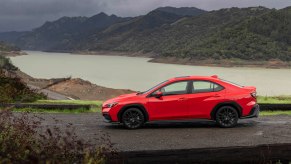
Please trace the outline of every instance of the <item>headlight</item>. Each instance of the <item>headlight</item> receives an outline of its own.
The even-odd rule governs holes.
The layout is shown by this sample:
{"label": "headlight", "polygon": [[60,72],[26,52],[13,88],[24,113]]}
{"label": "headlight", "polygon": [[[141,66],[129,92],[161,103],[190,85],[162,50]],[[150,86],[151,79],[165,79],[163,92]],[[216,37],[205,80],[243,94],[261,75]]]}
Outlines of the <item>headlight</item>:
{"label": "headlight", "polygon": [[105,107],[107,108],[111,108],[117,105],[118,103],[117,102],[113,102],[113,103],[106,104]]}
{"label": "headlight", "polygon": [[256,92],[252,92],[251,95],[253,98],[257,98],[257,93]]}

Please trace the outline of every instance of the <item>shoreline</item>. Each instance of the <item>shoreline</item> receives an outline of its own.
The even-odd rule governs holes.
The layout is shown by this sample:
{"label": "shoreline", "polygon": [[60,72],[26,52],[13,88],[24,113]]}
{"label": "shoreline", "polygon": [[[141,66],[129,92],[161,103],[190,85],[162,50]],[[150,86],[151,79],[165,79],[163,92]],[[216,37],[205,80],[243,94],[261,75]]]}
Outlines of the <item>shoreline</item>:
{"label": "shoreline", "polygon": [[[135,91],[128,89],[116,89],[108,87],[101,86],[79,78],[53,78],[49,79],[35,78],[23,72],[18,68],[15,70],[6,70],[6,75],[10,77],[17,77],[30,88],[37,91],[37,92],[41,92],[47,95],[51,99],[59,99],[60,96],[70,98],[82,100],[98,100],[103,101],[123,94],[127,94],[135,92]],[[24,51],[10,52],[4,52],[0,51],[0,55],[8,58],[17,56],[28,55]]]}
{"label": "shoreline", "polygon": [[49,90],[56,93],[78,100],[98,100],[102,101],[115,97],[119,95],[131,93],[135,92],[135,91],[128,89],[116,89],[108,87],[100,86],[87,81],[80,78],[58,78],[44,79],[34,78],[18,69],[17,71],[11,72],[11,74],[15,74],[15,76],[19,77],[25,84],[32,87],[33,88],[39,88],[39,91],[45,90]]}
{"label": "shoreline", "polygon": [[291,67],[291,62],[284,62],[276,59],[267,61],[252,61],[237,59],[216,60],[211,59],[203,60],[198,60],[187,58],[166,57],[160,57],[158,58],[154,58],[148,61],[148,62],[157,63],[172,64],[185,65],[198,66],[217,67],[222,67],[226,68],[237,67],[257,68],[276,69],[290,69]]}
{"label": "shoreline", "polygon": [[249,60],[244,60],[235,58],[231,59],[222,59],[218,60],[212,59],[207,59],[203,60],[187,58],[167,57],[161,57],[157,54],[153,53],[131,52],[111,51],[43,51],[46,52],[67,53],[69,53],[75,55],[92,55],[113,56],[118,56],[135,57],[139,57],[152,58],[147,62],[156,63],[171,64],[184,65],[197,66],[218,67],[222,67],[226,68],[231,67],[242,67],[257,68],[278,69],[290,69],[291,67],[291,62],[285,62],[278,59],[264,60],[259,61]]}
{"label": "shoreline", "polygon": [[28,55],[26,52],[22,51],[10,51],[12,52],[4,51],[0,51],[0,55],[7,57],[14,57],[19,56]]}
{"label": "shoreline", "polygon": [[[19,71],[22,76],[21,80],[22,79],[26,79],[29,83],[29,84],[41,87],[41,88],[54,83],[64,81],[61,83],[57,83],[60,85],[54,85],[57,87],[50,87],[51,90],[77,99],[89,99],[84,97],[90,96],[89,100],[90,99],[97,99],[99,98],[95,95],[102,96],[102,98],[105,93],[108,96],[114,96],[109,93],[120,94],[121,94],[129,92],[134,92],[133,90],[127,89],[123,89],[102,86],[92,83],[88,81],[77,78],[67,80],[65,80],[69,78],[62,78],[42,79],[30,77],[30,76],[20,71]],[[183,62],[186,62],[186,59],[188,63],[188,65],[193,64],[197,64],[195,63],[190,63],[190,60],[184,58],[184,61],[180,61],[175,58],[168,58],[168,62],[164,64]],[[210,66],[208,65],[210,64],[206,64],[201,62],[196,65]],[[157,62],[154,60],[158,59],[162,59],[160,58],[157,58],[149,60],[149,62]],[[101,55],[101,53],[100,53],[95,52],[90,54],[94,55]],[[103,52],[103,54],[109,55],[113,55],[107,52]],[[89,93],[93,88],[95,92]],[[122,54],[118,54],[121,55],[125,56],[127,54],[123,53]],[[211,66],[216,67],[218,66],[213,64]],[[229,66],[229,67],[233,67],[234,66],[228,65]],[[80,88],[75,90],[74,89],[74,88]],[[210,60],[206,62],[210,63]],[[101,99],[106,99],[105,97]],[[225,68],[227,65],[224,65]],[[85,86],[86,87],[81,87],[81,86]],[[158,63],[162,63],[162,60],[161,62]],[[87,94],[89,95],[84,95]]]}

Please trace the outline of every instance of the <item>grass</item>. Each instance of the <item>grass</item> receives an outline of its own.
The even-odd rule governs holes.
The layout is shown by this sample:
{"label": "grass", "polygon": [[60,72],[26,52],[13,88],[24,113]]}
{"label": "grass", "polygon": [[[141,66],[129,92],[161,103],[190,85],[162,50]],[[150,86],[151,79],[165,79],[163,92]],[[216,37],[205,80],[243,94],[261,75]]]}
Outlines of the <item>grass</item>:
{"label": "grass", "polygon": [[45,109],[29,108],[23,108],[21,109],[13,109],[14,112],[24,112],[41,113],[68,113],[75,114],[84,113],[97,112],[101,110],[96,111],[98,110],[93,110],[92,108],[88,110],[89,109],[82,109],[84,108],[69,110],[71,109]]}
{"label": "grass", "polygon": [[281,115],[291,115],[291,111],[262,111],[261,113],[260,111],[260,116],[266,116]]}
{"label": "grass", "polygon": [[43,109],[29,108],[17,109],[13,109],[13,111],[18,112],[24,112],[43,113],[71,113],[75,114],[84,113],[89,113],[100,112],[101,110],[102,102],[100,101],[96,101],[78,100],[39,100],[33,103],[34,104],[69,104],[86,105],[90,105],[91,107],[89,110],[87,109],[82,108],[78,109],[71,109],[73,110],[67,109]]}
{"label": "grass", "polygon": [[291,96],[276,96],[272,97],[264,96],[258,96],[257,100],[259,104],[260,103],[264,103],[277,104],[291,104]]}
{"label": "grass", "polygon": [[103,102],[101,101],[97,101],[81,100],[39,100],[33,103],[42,104],[71,104],[86,105],[101,106]]}
{"label": "grass", "polygon": [[[271,104],[291,104],[291,96],[275,96],[271,97],[265,96],[258,96],[257,101],[262,104],[266,103]],[[289,111],[264,111],[260,112],[260,116],[264,116],[281,115],[291,115],[291,110]]]}
{"label": "grass", "polygon": [[[21,112],[26,111],[38,113],[74,113],[76,114],[81,113],[100,112],[101,110],[102,101],[97,101],[77,100],[39,100],[33,103],[40,104],[70,104],[87,105],[91,105],[91,109],[72,109],[74,110],[64,109],[37,109],[28,108],[22,109],[14,109],[14,111]],[[291,96],[277,96],[273,97],[263,96],[258,96],[257,101],[258,99],[258,103],[283,104],[291,104]],[[260,116],[264,116],[279,115],[284,114],[291,115],[291,111],[262,111],[261,113],[260,111]]]}

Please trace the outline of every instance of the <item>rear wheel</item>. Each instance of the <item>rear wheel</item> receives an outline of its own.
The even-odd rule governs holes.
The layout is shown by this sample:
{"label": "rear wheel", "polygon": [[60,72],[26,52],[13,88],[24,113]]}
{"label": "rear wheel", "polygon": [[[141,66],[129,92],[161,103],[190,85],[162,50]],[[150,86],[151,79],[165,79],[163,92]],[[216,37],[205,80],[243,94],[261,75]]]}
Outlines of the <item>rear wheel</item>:
{"label": "rear wheel", "polygon": [[236,109],[230,106],[223,106],[218,109],[216,113],[216,123],[221,127],[226,128],[230,128],[236,126],[238,121],[238,113]]}
{"label": "rear wheel", "polygon": [[137,108],[130,108],[126,110],[122,115],[122,121],[124,126],[129,129],[136,129],[142,126],[144,123],[145,118],[142,112]]}

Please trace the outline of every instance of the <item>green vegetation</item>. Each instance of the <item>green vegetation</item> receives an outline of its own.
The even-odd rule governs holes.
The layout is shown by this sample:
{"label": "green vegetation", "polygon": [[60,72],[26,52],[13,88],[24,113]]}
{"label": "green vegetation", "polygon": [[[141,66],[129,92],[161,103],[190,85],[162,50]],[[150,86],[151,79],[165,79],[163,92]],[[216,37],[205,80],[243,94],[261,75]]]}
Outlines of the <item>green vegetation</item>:
{"label": "green vegetation", "polygon": [[156,10],[170,13],[183,16],[196,16],[207,12],[207,11],[199,9],[200,8],[190,7],[183,7],[179,8],[171,7],[159,7],[161,8],[157,8]]}
{"label": "green vegetation", "polygon": [[88,109],[79,108],[81,109],[43,109],[29,108],[17,109],[13,109],[13,111],[18,112],[24,112],[43,113],[71,113],[75,114],[84,113],[101,112],[102,102],[100,101],[73,100],[38,100],[34,102],[31,103],[36,104],[69,104],[86,105],[90,105],[91,107],[88,111]]}
{"label": "green vegetation", "polygon": [[7,44],[3,42],[0,42],[0,69],[12,70],[16,70],[17,68],[13,65],[11,63],[9,59],[3,56],[2,57],[2,53],[6,52],[15,51],[19,51],[19,49],[10,45]]}
{"label": "green vegetation", "polygon": [[291,115],[291,111],[262,111],[261,113],[260,111],[260,116],[266,116],[281,115]]}
{"label": "green vegetation", "polygon": [[[72,110],[64,109],[66,110],[60,109],[61,110],[55,109],[51,110],[47,109],[30,109],[32,108],[24,109],[14,109],[14,111],[21,112],[26,111],[38,113],[74,113],[76,114],[81,113],[100,112],[101,112],[101,108],[102,102],[100,101],[77,100],[76,100],[38,100],[32,103],[43,104],[76,104],[87,105],[91,105],[91,109],[90,110],[84,109],[76,109]],[[291,104],[291,96],[278,96],[274,97],[262,96],[258,96],[257,101],[258,99],[258,103],[283,104]],[[291,114],[291,111],[262,111],[260,115],[264,116],[271,115],[287,114]]]}
{"label": "green vegetation", "polygon": [[[120,44],[115,47],[114,50],[125,51],[139,51],[160,53],[163,56],[173,56],[181,58],[200,59],[228,59],[235,58],[247,60],[268,60],[270,59],[291,60],[290,44],[289,40],[291,36],[291,8],[279,10],[272,10],[261,7],[256,8],[247,8],[241,9],[237,8],[225,9],[209,12],[196,17],[185,18],[169,26],[164,26],[157,30],[151,31],[146,31],[129,37]],[[268,24],[264,21],[267,20]]]}
{"label": "green vegetation", "polygon": [[264,103],[277,104],[291,104],[291,96],[277,96],[273,97],[265,96],[258,96],[257,100],[259,104],[260,103]]}
{"label": "green vegetation", "polygon": [[[20,78],[17,77],[14,72],[15,71],[17,70],[17,66],[16,68],[13,64],[12,65],[9,59],[5,57],[0,55],[0,103],[22,102],[31,102],[35,101],[39,99],[45,99],[46,97],[45,95],[37,93],[36,91],[32,90],[23,83]],[[17,48],[13,48],[1,42],[0,43],[0,52],[3,51],[9,52],[13,50],[17,50]]]}
{"label": "green vegetation", "polygon": [[[39,100],[34,103],[45,104],[71,104],[86,105],[90,105],[91,107],[91,109],[89,110],[84,109],[68,110],[62,110],[61,112],[64,113],[75,113],[92,112],[99,112],[101,111],[102,103],[101,101],[97,101],[81,100]],[[51,112],[59,112],[61,111],[54,110],[56,111],[48,110]],[[42,111],[41,108],[40,111]]]}
{"label": "green vegetation", "polygon": [[[146,15],[132,18],[119,18],[105,15],[104,12],[90,18],[79,17],[71,18],[65,17],[53,22],[48,22],[39,28],[20,37],[15,43],[24,48],[43,50],[60,50],[65,51],[86,50],[107,50],[137,52],[153,52],[159,56],[166,57],[172,56],[180,58],[187,58],[191,60],[216,59],[236,59],[266,61],[273,59],[278,59],[284,61],[291,61],[291,7],[278,10],[261,7],[237,8],[230,8],[207,12],[194,8],[176,8],[167,7],[154,10]],[[95,25],[92,24],[92,20],[100,20],[104,20]]]}
{"label": "green vegetation", "polygon": [[24,112],[41,113],[67,113],[74,114],[85,113],[100,112],[100,109],[98,108],[85,109],[82,108],[78,109],[71,109],[73,110],[69,109],[44,109],[28,108],[24,108],[22,109],[13,109],[14,112]]}
{"label": "green vegetation", "polygon": [[[82,38],[90,37],[93,35],[97,34],[102,30],[113,24],[128,20],[127,18],[123,18],[112,15],[107,15],[104,13],[100,13],[91,17],[63,17],[55,21],[51,22],[47,22],[40,27],[30,32],[27,32],[21,35],[16,40],[15,38],[13,42],[21,48],[24,49],[50,50],[61,50],[70,51],[74,50],[80,40],[85,40]],[[12,39],[6,39],[7,41]]]}
{"label": "green vegetation", "polygon": [[20,78],[16,77],[12,77],[6,76],[4,72],[0,68],[0,103],[4,103],[21,102],[32,102],[41,99],[45,99],[46,97],[45,95],[35,92],[37,91],[32,90],[22,82]]}
{"label": "green vegetation", "polygon": [[[72,125],[68,124],[61,129],[57,126],[45,127],[41,125],[42,118],[26,113],[19,113],[17,116],[10,111],[4,110],[0,112],[0,163],[81,163],[85,163],[98,164],[105,163],[109,155],[115,152],[109,139],[108,135],[105,134],[100,138],[102,145],[92,145],[91,141],[85,142],[77,136]],[[62,120],[55,120],[56,123]],[[98,137],[93,139],[99,139]]]}
{"label": "green vegetation", "polygon": [[0,69],[13,70],[17,70],[17,66],[16,68],[13,64],[12,65],[9,59],[5,57],[0,55]]}
{"label": "green vegetation", "polygon": [[0,41],[0,53],[1,55],[1,51],[9,52],[12,51],[20,51],[20,49],[19,48],[6,43]]}
{"label": "green vegetation", "polygon": [[101,101],[97,101],[83,100],[39,100],[34,103],[43,104],[52,104],[50,103],[55,104],[73,104],[86,105],[90,105],[97,106],[101,107],[102,103]]}

